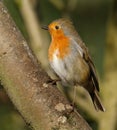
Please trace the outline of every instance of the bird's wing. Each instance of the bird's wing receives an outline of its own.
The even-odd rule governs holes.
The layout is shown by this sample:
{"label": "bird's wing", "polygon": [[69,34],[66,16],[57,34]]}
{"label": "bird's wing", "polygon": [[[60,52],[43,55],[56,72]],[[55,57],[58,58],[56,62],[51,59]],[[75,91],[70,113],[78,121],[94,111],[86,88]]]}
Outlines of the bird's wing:
{"label": "bird's wing", "polygon": [[97,90],[98,91],[99,91],[99,87],[98,78],[96,73],[95,66],[91,59],[90,55],[88,51],[88,49],[81,39],[79,35],[77,39],[76,40],[76,41],[81,48],[82,48],[83,56],[84,60],[86,61],[89,66],[91,73],[91,75],[92,81],[94,85]]}
{"label": "bird's wing", "polygon": [[88,53],[88,60],[87,60],[84,58],[87,62],[90,68],[91,73],[92,81],[96,89],[99,91],[99,87],[98,78],[96,72],[95,67],[92,61],[90,56],[89,55]]}

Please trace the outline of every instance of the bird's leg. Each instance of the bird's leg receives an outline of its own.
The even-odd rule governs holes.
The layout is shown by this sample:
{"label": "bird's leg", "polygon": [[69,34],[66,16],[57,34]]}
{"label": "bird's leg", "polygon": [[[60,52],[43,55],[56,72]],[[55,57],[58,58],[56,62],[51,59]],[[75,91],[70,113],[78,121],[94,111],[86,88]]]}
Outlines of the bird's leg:
{"label": "bird's leg", "polygon": [[71,104],[73,108],[72,112],[73,110],[74,112],[75,105],[76,93],[76,86],[74,86],[73,90],[74,88],[73,93],[73,95],[72,104]]}
{"label": "bird's leg", "polygon": [[71,113],[75,111],[75,105],[76,93],[76,86],[74,86],[73,89],[73,97],[71,105],[72,108],[70,112],[68,113]]}

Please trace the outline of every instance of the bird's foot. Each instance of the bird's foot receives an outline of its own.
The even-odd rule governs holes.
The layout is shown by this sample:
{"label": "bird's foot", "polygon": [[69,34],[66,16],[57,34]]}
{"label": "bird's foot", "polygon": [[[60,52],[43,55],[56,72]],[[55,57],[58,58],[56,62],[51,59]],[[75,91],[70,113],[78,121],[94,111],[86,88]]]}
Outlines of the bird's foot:
{"label": "bird's foot", "polygon": [[71,111],[72,112],[74,112],[75,108],[75,103],[72,103],[70,104],[72,108]]}
{"label": "bird's foot", "polygon": [[57,85],[57,82],[62,81],[59,79],[48,79],[46,83],[49,84],[53,85]]}

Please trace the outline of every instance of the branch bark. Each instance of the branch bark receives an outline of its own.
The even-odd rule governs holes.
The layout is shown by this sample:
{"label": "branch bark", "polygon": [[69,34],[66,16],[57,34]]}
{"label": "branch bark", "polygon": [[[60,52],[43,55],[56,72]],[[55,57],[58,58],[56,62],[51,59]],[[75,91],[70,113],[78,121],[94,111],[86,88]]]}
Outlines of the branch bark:
{"label": "branch bark", "polygon": [[35,57],[28,46],[25,40],[16,26],[9,14],[7,10],[4,6],[2,1],[0,0],[0,78],[5,90],[13,103],[27,123],[28,123],[36,130],[87,130],[91,130],[91,129],[84,119],[79,115],[76,111],[71,113],[68,111],[71,111],[71,107],[69,103],[64,97],[60,91],[57,88],[47,84],[46,83],[49,77],[48,76],[41,67],[41,64],[37,62],[36,58]]}

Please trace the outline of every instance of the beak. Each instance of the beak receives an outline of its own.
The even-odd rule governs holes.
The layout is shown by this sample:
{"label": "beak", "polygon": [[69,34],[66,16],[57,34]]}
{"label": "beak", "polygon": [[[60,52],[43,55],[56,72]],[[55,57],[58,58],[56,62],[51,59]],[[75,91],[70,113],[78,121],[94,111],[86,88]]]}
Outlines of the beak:
{"label": "beak", "polygon": [[48,26],[42,26],[41,28],[45,30],[48,30]]}

